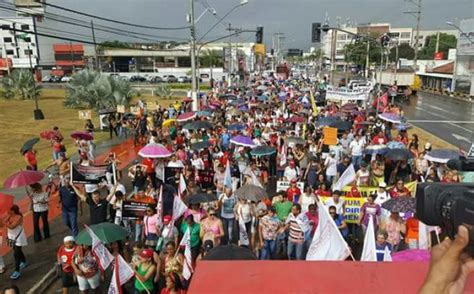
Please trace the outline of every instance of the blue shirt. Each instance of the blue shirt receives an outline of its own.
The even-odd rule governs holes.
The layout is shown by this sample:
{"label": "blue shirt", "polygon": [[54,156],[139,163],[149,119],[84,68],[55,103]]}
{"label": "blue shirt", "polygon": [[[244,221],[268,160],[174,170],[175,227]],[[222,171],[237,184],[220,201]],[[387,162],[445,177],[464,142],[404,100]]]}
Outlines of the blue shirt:
{"label": "blue shirt", "polygon": [[229,134],[225,133],[223,133],[222,136],[222,145],[224,146],[228,146],[230,142],[230,138]]}
{"label": "blue shirt", "polygon": [[[334,220],[337,226],[339,227],[342,223],[344,221],[344,217],[341,215],[337,215],[337,216]],[[349,232],[348,228],[347,227],[344,229],[340,230],[341,233],[343,237],[347,237]]]}
{"label": "blue shirt", "polygon": [[387,243],[386,243],[382,245],[378,245],[380,244],[376,243],[376,249],[377,261],[383,261],[384,259],[385,249],[387,246],[390,252],[392,251],[392,247],[391,244]]}
{"label": "blue shirt", "polygon": [[72,188],[70,187],[62,186],[59,190],[59,194],[63,211],[70,212],[72,212],[77,211],[78,205],[78,198],[76,194]]}

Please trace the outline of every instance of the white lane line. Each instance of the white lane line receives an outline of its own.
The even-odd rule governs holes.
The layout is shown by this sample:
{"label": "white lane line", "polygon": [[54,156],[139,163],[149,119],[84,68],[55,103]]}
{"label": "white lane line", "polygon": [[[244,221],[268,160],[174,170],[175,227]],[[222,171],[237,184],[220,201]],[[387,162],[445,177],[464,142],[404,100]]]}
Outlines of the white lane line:
{"label": "white lane line", "polygon": [[[427,110],[422,108],[418,106],[416,106],[416,109],[422,111],[423,111],[437,117],[444,118],[444,116],[442,116]],[[450,125],[458,128],[470,133],[472,132],[472,130],[462,127],[453,123],[447,123]]]}

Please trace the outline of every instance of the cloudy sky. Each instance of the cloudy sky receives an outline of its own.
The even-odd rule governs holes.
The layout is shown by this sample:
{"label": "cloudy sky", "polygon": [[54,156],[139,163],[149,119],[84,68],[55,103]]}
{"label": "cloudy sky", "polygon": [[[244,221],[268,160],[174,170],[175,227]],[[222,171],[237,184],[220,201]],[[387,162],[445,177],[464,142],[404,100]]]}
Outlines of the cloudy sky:
{"label": "cloudy sky", "polygon": [[[310,42],[310,30],[312,22],[323,22],[327,13],[331,25],[335,25],[338,18],[342,24],[349,20],[356,23],[372,23],[389,22],[395,27],[415,26],[415,18],[403,12],[413,10],[417,7],[412,3],[404,0],[249,0],[248,4],[233,11],[222,23],[245,29],[254,29],[259,25],[264,26],[265,43],[270,46],[273,33],[280,32],[285,34],[285,47],[306,49],[315,45]],[[186,26],[186,14],[189,10],[189,0],[48,0],[50,3],[118,20],[147,25],[166,27],[175,27]],[[449,29],[444,23],[448,20],[455,21],[464,18],[474,17],[474,0],[423,0],[421,27],[425,29]],[[83,35],[74,35],[78,39],[89,40],[90,30],[55,22],[47,19],[38,26],[49,29],[50,33],[65,36],[70,32]],[[240,0],[195,0],[196,18],[205,10],[205,5],[215,8],[218,16],[223,16],[233,7],[238,4]],[[160,31],[135,28],[94,20],[97,25],[103,24],[114,27],[138,31],[157,36],[163,36],[171,38],[188,38],[189,30],[171,31]],[[197,29],[198,37],[205,33],[216,21],[216,17],[207,12],[199,21]],[[108,39],[131,40],[126,35],[114,35],[104,32],[96,32],[100,42]],[[64,12],[47,6],[47,12],[80,19],[90,22],[90,18]],[[207,39],[225,35],[224,25],[220,24],[208,34]],[[254,33],[247,33],[233,40],[252,41],[256,38]],[[66,32],[54,32],[55,28]],[[0,0],[0,3],[7,2],[13,0]],[[4,16],[7,12],[0,11]]]}

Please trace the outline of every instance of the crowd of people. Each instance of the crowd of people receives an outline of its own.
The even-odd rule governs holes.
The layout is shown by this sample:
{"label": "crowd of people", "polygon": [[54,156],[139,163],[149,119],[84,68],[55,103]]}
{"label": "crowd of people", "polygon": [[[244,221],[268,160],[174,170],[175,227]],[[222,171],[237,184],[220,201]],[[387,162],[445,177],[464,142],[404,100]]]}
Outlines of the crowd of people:
{"label": "crowd of people", "polygon": [[[111,222],[128,230],[130,235],[126,239],[106,244],[113,256],[122,256],[132,267],[136,277],[122,288],[128,293],[183,293],[190,282],[182,275],[186,261],[180,241],[184,234],[189,230],[193,267],[215,247],[233,244],[248,248],[259,260],[279,259],[304,260],[318,227],[320,209],[326,209],[355,256],[359,256],[370,218],[373,220],[376,238],[377,260],[383,261],[386,248],[392,252],[420,247],[418,236],[419,221],[415,218],[412,210],[400,211],[383,208],[383,204],[391,199],[414,196],[409,184],[416,181],[458,182],[462,177],[445,165],[427,160],[424,156],[432,149],[429,142],[420,142],[416,134],[408,135],[407,129],[377,116],[377,111],[361,102],[334,102],[318,99],[317,105],[313,95],[324,96],[325,80],[315,84],[298,81],[279,81],[273,78],[258,79],[246,87],[216,87],[201,99],[201,110],[191,114],[191,101],[187,99],[164,108],[150,109],[142,102],[138,105],[139,113],[109,117],[110,136],[133,134],[137,150],[148,144],[162,144],[171,154],[165,158],[140,158],[126,171],[119,172],[115,181],[110,176],[100,184],[77,184],[69,177],[70,163],[60,137],[52,137],[54,163],[59,170],[60,182],[59,187],[32,185],[29,190],[33,204],[34,225],[34,242],[50,237],[47,215],[51,192],[59,192],[63,221],[71,230],[57,254],[57,261],[61,269],[63,294],[76,285],[82,293],[103,288],[111,272],[102,270],[90,246],[75,244],[80,230],[77,219],[83,203],[89,210],[89,225]],[[14,240],[15,269],[10,278],[18,279],[27,262],[21,248],[26,245],[21,213],[15,205],[2,224],[8,228],[8,238]],[[95,160],[92,140],[77,140],[80,165],[91,166],[104,163]],[[126,215],[124,203],[130,201],[147,204],[143,217],[132,219]],[[385,102],[380,105],[386,113],[402,116],[403,110]],[[356,214],[346,207],[351,198],[364,199]],[[386,156],[391,144],[406,151],[395,158]],[[30,169],[37,169],[33,150],[24,156]],[[176,196],[188,205],[183,214],[176,214]],[[337,129],[337,138],[331,143],[324,130],[328,126]],[[104,162],[110,166],[117,165],[119,159],[111,153]],[[354,173],[349,182],[340,188],[341,179],[353,169]],[[88,121],[84,130],[92,133],[95,127]],[[245,187],[250,187],[246,194],[238,191]],[[43,222],[43,235],[39,225],[40,218]]]}

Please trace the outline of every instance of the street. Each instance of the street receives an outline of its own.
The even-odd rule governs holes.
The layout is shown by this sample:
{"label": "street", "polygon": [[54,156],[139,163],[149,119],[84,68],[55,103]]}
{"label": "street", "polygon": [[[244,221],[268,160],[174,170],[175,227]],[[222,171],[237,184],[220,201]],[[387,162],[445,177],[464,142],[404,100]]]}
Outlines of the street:
{"label": "street", "polygon": [[421,128],[446,141],[468,152],[472,142],[472,132],[474,128],[474,120],[473,116],[474,104],[469,102],[441,95],[433,94],[425,92],[419,92],[418,97],[412,97],[409,102],[403,106],[404,113],[409,122],[415,126]]}

